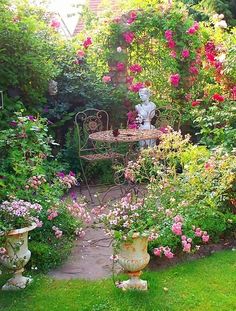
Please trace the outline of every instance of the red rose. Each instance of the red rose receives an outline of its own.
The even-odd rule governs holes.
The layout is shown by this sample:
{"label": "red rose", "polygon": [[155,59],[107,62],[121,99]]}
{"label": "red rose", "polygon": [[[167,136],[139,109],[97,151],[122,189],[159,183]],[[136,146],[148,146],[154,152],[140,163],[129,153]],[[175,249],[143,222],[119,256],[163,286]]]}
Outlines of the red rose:
{"label": "red rose", "polygon": [[214,101],[223,102],[224,101],[224,97],[221,95],[217,93],[215,93],[212,97],[212,98]]}

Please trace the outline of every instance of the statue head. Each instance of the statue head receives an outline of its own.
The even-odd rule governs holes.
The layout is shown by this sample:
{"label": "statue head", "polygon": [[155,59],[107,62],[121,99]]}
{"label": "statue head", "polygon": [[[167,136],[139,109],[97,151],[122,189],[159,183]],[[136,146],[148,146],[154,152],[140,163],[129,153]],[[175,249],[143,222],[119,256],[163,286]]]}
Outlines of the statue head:
{"label": "statue head", "polygon": [[149,98],[151,94],[150,90],[147,88],[141,88],[139,91],[139,95],[140,99],[144,102],[148,101]]}

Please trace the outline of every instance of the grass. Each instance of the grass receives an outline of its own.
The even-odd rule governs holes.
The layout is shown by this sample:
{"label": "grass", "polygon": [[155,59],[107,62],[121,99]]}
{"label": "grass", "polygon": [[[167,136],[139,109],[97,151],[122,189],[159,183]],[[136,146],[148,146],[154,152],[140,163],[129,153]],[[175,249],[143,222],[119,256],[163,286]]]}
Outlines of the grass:
{"label": "grass", "polygon": [[[18,292],[0,292],[0,311],[7,311],[106,311],[205,311],[236,311],[236,252],[230,251],[223,252],[214,254],[210,257],[183,264],[157,272],[144,272],[143,279],[148,279],[149,287],[149,292],[123,292],[119,289],[115,288],[111,279],[98,281],[69,280],[71,281],[54,280],[46,276],[38,275],[34,277],[34,282],[26,290]],[[0,286],[4,284],[7,276],[0,276]],[[165,286],[168,290],[164,291]]]}

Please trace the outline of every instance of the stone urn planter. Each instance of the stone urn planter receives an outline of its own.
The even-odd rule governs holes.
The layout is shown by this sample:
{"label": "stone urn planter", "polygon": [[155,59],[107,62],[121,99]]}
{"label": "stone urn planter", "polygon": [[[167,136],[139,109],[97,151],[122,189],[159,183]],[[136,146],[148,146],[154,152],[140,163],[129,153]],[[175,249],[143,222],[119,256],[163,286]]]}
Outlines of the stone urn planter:
{"label": "stone urn planter", "polygon": [[10,231],[6,234],[6,241],[5,246],[6,250],[6,254],[0,256],[0,263],[8,269],[14,271],[14,276],[6,282],[6,283],[2,288],[2,290],[13,290],[24,289],[32,280],[31,278],[25,277],[22,274],[24,267],[28,262],[31,256],[31,252],[28,248],[28,232],[36,228],[36,224],[33,224],[29,227],[27,227]]}
{"label": "stone urn planter", "polygon": [[133,238],[131,242],[123,242],[120,246],[118,253],[118,262],[125,270],[128,274],[130,278],[129,280],[121,282],[118,286],[125,290],[130,289],[143,290],[147,290],[147,281],[143,280],[139,278],[141,274],[141,270],[144,269],[149,262],[150,256],[147,251],[148,241],[148,237],[138,237],[134,234]]}

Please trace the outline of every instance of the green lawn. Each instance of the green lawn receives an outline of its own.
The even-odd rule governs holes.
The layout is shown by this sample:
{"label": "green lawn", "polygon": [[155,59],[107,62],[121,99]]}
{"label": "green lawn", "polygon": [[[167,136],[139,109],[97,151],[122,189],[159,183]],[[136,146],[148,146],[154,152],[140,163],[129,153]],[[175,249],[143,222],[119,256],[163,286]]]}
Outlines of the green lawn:
{"label": "green lawn", "polygon": [[[0,292],[0,311],[66,311],[64,310],[74,311],[163,311],[171,310],[192,311],[196,310],[201,311],[236,311],[236,252],[230,251],[225,251],[211,256],[211,257],[183,264],[158,272],[147,272],[143,274],[143,278],[148,280],[149,286],[149,292],[124,292],[114,287],[111,279],[95,282],[78,280],[68,281],[62,281],[54,280],[44,276],[36,276],[34,282],[27,290],[19,292]],[[0,286],[4,283],[5,277],[0,276]],[[168,292],[163,290],[164,287],[168,288]]]}

